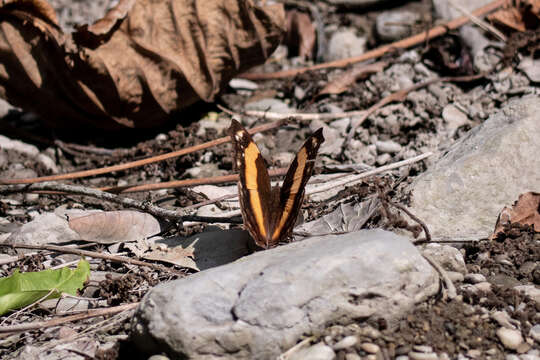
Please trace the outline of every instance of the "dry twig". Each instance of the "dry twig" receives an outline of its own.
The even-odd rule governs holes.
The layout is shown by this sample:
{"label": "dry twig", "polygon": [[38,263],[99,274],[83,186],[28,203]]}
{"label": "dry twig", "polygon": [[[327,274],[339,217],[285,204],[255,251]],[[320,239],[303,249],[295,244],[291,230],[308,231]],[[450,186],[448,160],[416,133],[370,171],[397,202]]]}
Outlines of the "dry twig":
{"label": "dry twig", "polygon": [[445,270],[432,258],[426,254],[422,254],[422,255],[439,274],[439,275],[442,279],[445,285],[448,292],[448,298],[451,300],[456,298],[457,296],[457,292],[455,287],[452,281]]}
{"label": "dry twig", "polygon": [[161,265],[133,259],[127,257],[108,254],[93,251],[85,250],[63,246],[51,245],[42,245],[20,244],[1,243],[0,247],[22,248],[26,249],[45,250],[90,257],[103,259],[119,263],[126,263],[139,266],[144,266],[159,270],[167,269],[168,271],[177,272],[173,270],[165,267]]}
{"label": "dry twig", "polygon": [[0,327],[0,334],[5,333],[12,333],[36,330],[47,328],[60,325],[67,323],[99,316],[103,316],[115,314],[117,313],[134,309],[134,308],[140,304],[138,302],[107,308],[89,310],[80,314],[65,316],[66,317],[55,318],[48,321],[43,321],[7,326]]}
{"label": "dry twig", "polygon": [[[397,49],[405,49],[419,44],[445,34],[462,26],[470,21],[469,16],[463,16],[452,20],[443,25],[436,26],[428,30],[396,42],[382,46],[359,56],[315,65],[307,67],[281,71],[270,73],[244,73],[239,77],[252,80],[266,80],[293,77],[308,71],[345,67],[352,64],[378,58]],[[506,0],[496,0],[472,12],[473,15],[478,17],[486,14],[496,9],[505,4]]]}
{"label": "dry twig", "polygon": [[[229,136],[224,137],[176,151],[144,159],[122,164],[106,167],[70,173],[47,176],[35,178],[17,179],[0,179],[0,184],[31,184],[40,182],[64,180],[86,177],[124,170],[149,164],[165,160],[205,149],[229,142],[230,140]],[[284,124],[285,120],[280,120],[275,122],[261,125],[247,131],[251,134],[261,132],[276,128]]]}

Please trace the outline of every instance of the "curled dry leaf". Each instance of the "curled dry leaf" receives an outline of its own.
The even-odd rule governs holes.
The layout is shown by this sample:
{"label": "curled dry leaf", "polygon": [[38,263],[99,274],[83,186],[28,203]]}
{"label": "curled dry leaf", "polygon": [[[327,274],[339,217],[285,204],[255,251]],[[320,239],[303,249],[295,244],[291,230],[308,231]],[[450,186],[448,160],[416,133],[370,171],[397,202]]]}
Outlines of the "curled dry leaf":
{"label": "curled dry leaf", "polygon": [[523,32],[529,29],[536,29],[540,24],[540,0],[516,0],[514,1],[508,1],[508,4],[503,9],[499,10],[488,16],[488,19],[499,24],[501,24],[511,29]]}
{"label": "curled dry leaf", "polygon": [[108,244],[132,241],[149,237],[157,234],[161,232],[161,227],[158,221],[152,215],[136,211],[128,210],[119,211],[99,212],[84,216],[69,219],[69,227],[73,230],[78,233],[81,239],[102,244]]}
{"label": "curled dry leaf", "polygon": [[287,11],[286,22],[287,20],[287,32],[285,38],[285,42],[289,50],[289,55],[297,55],[306,59],[311,59],[314,53],[316,40],[316,30],[310,18],[310,16],[305,13],[295,10]]}
{"label": "curled dry leaf", "polygon": [[122,0],[100,20],[90,26],[80,26],[74,34],[65,34],[58,28],[54,12],[46,0],[11,0],[0,10],[0,46],[2,50],[0,73],[0,95],[12,104],[39,114],[54,126],[65,127],[97,126],[103,128],[142,127],[155,127],[165,122],[172,114],[200,100],[211,101],[233,76],[263,62],[280,42],[284,30],[285,18],[282,5],[255,6],[251,0]]}
{"label": "curled dry leaf", "polygon": [[161,261],[183,267],[189,268],[193,270],[200,271],[194,260],[195,254],[194,255],[195,250],[194,246],[197,242],[194,242],[186,247],[185,248],[180,245],[173,247],[169,247],[164,244],[156,244],[150,243],[143,239],[141,239],[136,242],[125,244],[124,246],[135,254],[139,258],[143,258],[148,260]]}
{"label": "curled dry leaf", "polygon": [[509,224],[532,225],[536,232],[540,232],[540,193],[530,192],[520,194],[519,198],[512,207],[505,206],[498,217],[494,232],[490,237],[490,239],[494,239],[498,234],[504,231],[504,226]]}

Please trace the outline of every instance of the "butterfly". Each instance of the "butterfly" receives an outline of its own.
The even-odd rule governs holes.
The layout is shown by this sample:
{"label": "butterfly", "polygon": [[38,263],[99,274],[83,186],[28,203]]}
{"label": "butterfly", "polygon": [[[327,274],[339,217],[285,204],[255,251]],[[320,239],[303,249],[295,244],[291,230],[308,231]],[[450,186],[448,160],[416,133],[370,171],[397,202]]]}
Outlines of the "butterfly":
{"label": "butterfly", "polygon": [[238,183],[240,204],[244,225],[257,245],[265,249],[275,247],[283,240],[290,236],[301,208],[305,191],[305,186],[312,173],[319,147],[324,141],[322,127],[314,132],[305,142],[290,165],[287,172],[281,188],[277,186],[271,187],[270,178],[265,162],[251,136],[239,122],[233,119],[228,131],[233,143],[234,151],[234,162],[240,178]]}

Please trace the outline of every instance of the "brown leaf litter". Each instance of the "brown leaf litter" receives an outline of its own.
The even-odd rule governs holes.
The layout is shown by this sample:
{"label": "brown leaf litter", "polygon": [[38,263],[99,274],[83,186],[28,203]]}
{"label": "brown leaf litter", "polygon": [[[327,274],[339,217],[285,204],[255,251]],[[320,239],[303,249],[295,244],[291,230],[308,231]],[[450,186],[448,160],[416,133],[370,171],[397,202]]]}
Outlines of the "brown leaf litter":
{"label": "brown leaf litter", "polygon": [[93,126],[104,128],[136,127],[141,128],[155,127],[169,119],[171,114],[183,109],[199,100],[212,101],[233,76],[265,61],[281,40],[285,21],[282,5],[255,6],[251,0],[159,0],[122,0],[100,20],[89,26],[80,26],[74,34],[66,34],[59,28],[53,8],[44,0],[21,0],[8,2],[0,8],[0,46],[4,52],[0,74],[0,95],[10,103],[39,115],[56,127],[69,127]]}

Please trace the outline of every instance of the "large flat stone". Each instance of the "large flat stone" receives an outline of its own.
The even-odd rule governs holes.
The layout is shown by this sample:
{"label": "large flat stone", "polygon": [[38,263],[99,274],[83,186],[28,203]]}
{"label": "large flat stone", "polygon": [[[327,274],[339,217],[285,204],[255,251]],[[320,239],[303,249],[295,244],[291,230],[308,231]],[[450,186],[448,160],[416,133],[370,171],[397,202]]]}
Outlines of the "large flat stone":
{"label": "large flat stone", "polygon": [[441,159],[411,184],[412,198],[410,210],[427,224],[434,237],[449,238],[483,238],[489,236],[493,230],[498,215],[505,205],[510,205],[517,200],[521,193],[540,190],[540,121],[540,99],[536,97],[528,97],[512,103],[471,131],[453,145]]}
{"label": "large flat stone", "polygon": [[132,333],[134,344],[147,354],[165,352],[173,358],[220,359],[272,359],[295,344],[301,335],[318,332],[329,323],[347,324],[360,319],[384,318],[391,322],[418,302],[435,293],[439,287],[438,276],[407,238],[381,230],[366,230],[339,236],[317,237],[247,256],[233,263],[210,269],[179,280],[157,286],[145,296],[134,318]]}

